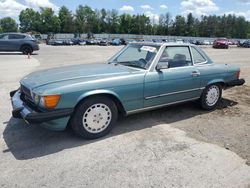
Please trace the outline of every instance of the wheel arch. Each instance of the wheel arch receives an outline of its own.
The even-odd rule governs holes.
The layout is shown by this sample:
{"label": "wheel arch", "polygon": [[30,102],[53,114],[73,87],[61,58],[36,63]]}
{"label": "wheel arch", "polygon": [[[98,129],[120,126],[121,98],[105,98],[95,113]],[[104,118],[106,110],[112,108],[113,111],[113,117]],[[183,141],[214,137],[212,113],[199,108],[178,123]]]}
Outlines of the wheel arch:
{"label": "wheel arch", "polygon": [[121,115],[126,115],[126,111],[120,99],[120,98],[115,92],[107,90],[93,90],[95,91],[90,91],[85,93],[78,98],[77,103],[75,107],[75,108],[82,102],[92,97],[99,96],[104,96],[109,98],[113,100],[115,103],[117,107],[119,113],[123,114]]}
{"label": "wheel arch", "polygon": [[222,79],[215,79],[210,81],[206,84],[206,87],[213,84],[220,84],[223,89],[226,85],[225,81]]}
{"label": "wheel arch", "polygon": [[32,47],[32,51],[33,49],[32,45],[28,44],[29,43],[25,43],[21,45],[20,48],[20,52],[24,46],[29,46],[31,49]]}

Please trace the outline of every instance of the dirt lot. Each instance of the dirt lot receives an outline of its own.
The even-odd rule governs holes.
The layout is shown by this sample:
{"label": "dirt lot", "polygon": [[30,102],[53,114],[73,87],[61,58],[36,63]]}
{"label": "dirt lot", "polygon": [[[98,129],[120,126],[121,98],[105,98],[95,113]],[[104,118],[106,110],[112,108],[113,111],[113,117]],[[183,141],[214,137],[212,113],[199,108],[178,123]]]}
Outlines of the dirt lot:
{"label": "dirt lot", "polygon": [[39,186],[54,187],[104,187],[150,187],[248,187],[250,183],[250,70],[249,58],[250,54],[250,49],[231,48],[227,50],[217,50],[210,48],[204,48],[208,55],[217,63],[237,64],[241,66],[242,75],[246,80],[246,86],[237,87],[224,91],[222,100],[218,108],[212,112],[206,112],[199,109],[194,102],[135,115],[120,119],[117,126],[107,137],[93,141],[86,141],[76,137],[71,131],[59,132],[52,132],[36,126],[27,126],[21,121],[11,118],[11,108],[8,93],[11,89],[18,87],[18,80],[24,75],[35,70],[74,64],[100,62],[106,60],[118,51],[121,47],[72,46],[56,47],[42,45],[40,51],[29,60],[24,56],[16,54],[0,54],[1,67],[0,82],[0,116],[1,124],[0,129],[1,133],[0,148],[0,167],[1,171],[0,182],[0,187],[35,187]]}
{"label": "dirt lot", "polygon": [[238,64],[241,68],[241,77],[245,78],[246,84],[241,87],[237,87],[224,91],[223,95],[223,99],[216,111],[207,114],[202,118],[198,121],[193,119],[195,121],[189,126],[177,126],[186,132],[190,135],[195,138],[200,139],[207,142],[214,143],[231,150],[235,152],[247,160],[247,164],[250,165],[250,63],[249,59],[250,55],[250,49],[244,48],[232,48],[228,50],[224,50],[208,48],[204,48],[205,52],[217,63]]}

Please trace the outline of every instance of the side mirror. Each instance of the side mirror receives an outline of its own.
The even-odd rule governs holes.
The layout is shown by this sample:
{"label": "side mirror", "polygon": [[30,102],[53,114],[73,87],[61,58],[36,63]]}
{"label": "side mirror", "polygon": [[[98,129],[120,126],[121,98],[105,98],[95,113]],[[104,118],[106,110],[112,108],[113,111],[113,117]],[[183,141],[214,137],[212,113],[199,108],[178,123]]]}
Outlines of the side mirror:
{"label": "side mirror", "polygon": [[156,70],[159,71],[166,69],[170,68],[169,67],[169,63],[168,62],[164,62],[164,63],[159,62],[156,67]]}

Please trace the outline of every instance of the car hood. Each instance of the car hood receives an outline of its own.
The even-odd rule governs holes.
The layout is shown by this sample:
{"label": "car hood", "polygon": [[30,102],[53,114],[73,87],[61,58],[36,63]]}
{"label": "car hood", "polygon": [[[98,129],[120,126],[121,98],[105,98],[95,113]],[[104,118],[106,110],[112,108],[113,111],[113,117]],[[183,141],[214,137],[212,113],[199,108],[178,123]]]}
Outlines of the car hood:
{"label": "car hood", "polygon": [[78,79],[97,79],[117,76],[121,75],[125,75],[141,71],[139,70],[128,67],[122,66],[123,65],[105,64],[83,64],[81,65],[66,66],[64,67],[56,68],[34,72],[26,76],[21,80],[21,84],[22,84],[32,89],[49,84],[53,83],[66,81]]}

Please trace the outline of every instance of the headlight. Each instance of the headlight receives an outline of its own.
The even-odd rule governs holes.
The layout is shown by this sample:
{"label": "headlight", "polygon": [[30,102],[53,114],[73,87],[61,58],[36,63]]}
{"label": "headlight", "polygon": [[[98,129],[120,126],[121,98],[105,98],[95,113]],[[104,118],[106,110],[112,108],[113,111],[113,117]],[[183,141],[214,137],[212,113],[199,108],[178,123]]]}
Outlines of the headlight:
{"label": "headlight", "polygon": [[36,95],[34,95],[34,100],[35,104],[39,104],[40,99],[39,95],[34,94]]}
{"label": "headlight", "polygon": [[40,96],[37,94],[33,92],[32,93],[32,97],[35,104],[38,105],[40,101]]}
{"label": "headlight", "polygon": [[61,96],[59,95],[53,95],[41,96],[33,92],[32,93],[32,97],[35,104],[48,109],[52,109],[56,107],[59,102]]}

